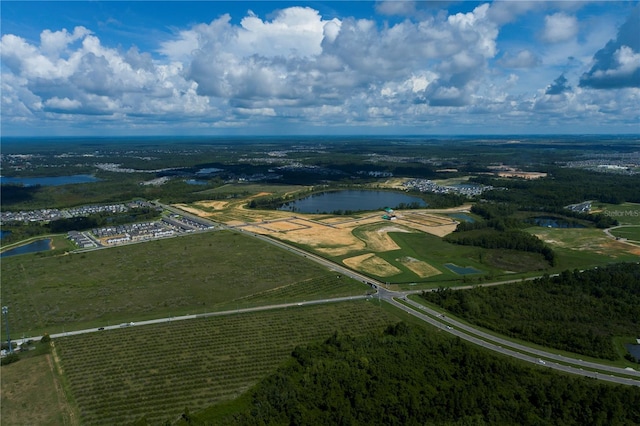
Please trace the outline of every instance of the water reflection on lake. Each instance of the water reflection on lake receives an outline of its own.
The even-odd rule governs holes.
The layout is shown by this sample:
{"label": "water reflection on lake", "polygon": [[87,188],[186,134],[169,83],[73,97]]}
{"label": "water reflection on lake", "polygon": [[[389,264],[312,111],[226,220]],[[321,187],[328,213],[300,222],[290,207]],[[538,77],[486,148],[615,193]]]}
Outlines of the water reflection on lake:
{"label": "water reflection on lake", "polygon": [[482,271],[472,267],[471,266],[463,267],[450,263],[445,263],[447,264],[443,265],[453,272],[458,274],[461,275],[465,275],[481,273]]}
{"label": "water reflection on lake", "polygon": [[475,219],[472,217],[464,213],[455,213],[451,214],[448,214],[448,216],[458,220],[466,222],[473,223],[475,222]]}
{"label": "water reflection on lake", "polygon": [[541,217],[537,217],[533,218],[533,223],[538,226],[544,227],[555,228],[586,228],[583,225],[576,223],[569,222],[556,217],[549,217],[543,216]]}
{"label": "water reflection on lake", "polygon": [[626,347],[630,354],[636,358],[636,359],[640,360],[640,344],[627,344]]}
{"label": "water reflection on lake", "polygon": [[8,257],[12,256],[38,252],[47,251],[52,249],[51,243],[51,239],[41,239],[43,240],[38,240],[31,243],[8,250],[0,254],[0,257]]}
{"label": "water reflection on lake", "polygon": [[277,210],[292,211],[303,213],[331,213],[341,211],[365,211],[382,209],[386,207],[395,208],[414,204],[425,209],[428,205],[420,198],[402,193],[386,191],[356,190],[341,190],[314,194],[304,198],[284,204]]}
{"label": "water reflection on lake", "polygon": [[57,186],[69,184],[90,183],[101,180],[91,175],[72,175],[70,176],[44,177],[0,177],[0,184],[14,184],[28,186],[34,186],[38,185],[43,186]]}

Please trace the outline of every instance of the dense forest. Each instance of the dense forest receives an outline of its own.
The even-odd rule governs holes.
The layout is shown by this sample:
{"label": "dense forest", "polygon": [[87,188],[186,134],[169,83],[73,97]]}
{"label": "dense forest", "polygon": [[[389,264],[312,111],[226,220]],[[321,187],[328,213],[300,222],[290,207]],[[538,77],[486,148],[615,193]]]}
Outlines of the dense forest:
{"label": "dense forest", "polygon": [[446,241],[458,244],[465,245],[477,246],[489,249],[505,249],[530,252],[539,253],[543,255],[545,259],[551,266],[555,266],[555,254],[551,248],[535,236],[520,230],[509,230],[500,232],[491,230],[485,231],[472,231],[461,233],[454,233],[444,238]]}
{"label": "dense forest", "polygon": [[629,175],[598,173],[586,170],[556,167],[551,167],[544,170],[549,173],[549,177],[536,180],[504,179],[487,176],[480,176],[470,179],[475,182],[500,188],[484,193],[483,197],[492,201],[509,202],[523,209],[541,210],[558,209],[569,204],[592,200],[614,204],[625,202],[640,202],[640,174]]}
{"label": "dense forest", "polygon": [[294,349],[290,362],[238,400],[195,414],[186,411],[180,424],[267,425],[486,425],[504,424],[533,425],[587,425],[640,424],[640,389],[600,383],[592,379],[569,376],[523,364],[488,352],[457,339],[416,326],[399,323],[388,327],[384,333],[357,338],[335,334],[324,342]]}
{"label": "dense forest", "polygon": [[583,271],[566,271],[555,277],[547,276],[531,281],[496,287],[459,291],[448,289],[422,293],[423,298],[444,308],[453,314],[473,323],[503,334],[545,346],[605,359],[615,360],[621,358],[612,341],[614,336],[628,336],[639,337],[640,327],[640,265],[636,263],[620,263],[601,268]]}
{"label": "dense forest", "polygon": [[513,205],[502,203],[481,203],[473,206],[470,211],[484,219],[473,222],[461,222],[453,233],[445,237],[445,241],[456,244],[476,246],[488,249],[503,249],[537,253],[541,254],[551,267],[556,265],[556,255],[552,249],[534,235],[520,229],[532,225],[514,216],[517,210]]}

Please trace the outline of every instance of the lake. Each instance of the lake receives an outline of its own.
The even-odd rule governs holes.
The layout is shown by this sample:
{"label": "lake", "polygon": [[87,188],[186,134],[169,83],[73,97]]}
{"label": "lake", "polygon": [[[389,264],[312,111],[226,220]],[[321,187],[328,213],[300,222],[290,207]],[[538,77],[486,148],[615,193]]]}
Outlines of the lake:
{"label": "lake", "polygon": [[586,228],[582,225],[577,223],[572,223],[561,219],[556,217],[549,217],[544,216],[538,217],[533,218],[533,223],[538,226],[544,227],[555,228]]}
{"label": "lake", "polygon": [[215,168],[202,168],[194,174],[199,175],[206,175],[213,174],[218,172],[223,171],[223,169]]}
{"label": "lake", "polygon": [[381,210],[386,207],[397,208],[404,204],[406,206],[415,203],[419,206],[426,208],[428,205],[422,199],[402,193],[385,191],[355,190],[342,190],[340,191],[333,191],[314,194],[304,198],[284,204],[278,210],[306,213],[332,213],[340,211],[360,211]]}
{"label": "lake", "polygon": [[51,239],[41,239],[43,240],[38,240],[31,243],[8,250],[0,254],[0,257],[8,257],[12,256],[45,251],[51,250]]}
{"label": "lake", "polygon": [[71,184],[75,184],[96,182],[100,180],[91,175],[72,175],[68,176],[46,177],[27,177],[23,178],[13,177],[0,177],[0,184],[15,184],[27,186],[34,186],[38,185],[45,186],[57,186]]}

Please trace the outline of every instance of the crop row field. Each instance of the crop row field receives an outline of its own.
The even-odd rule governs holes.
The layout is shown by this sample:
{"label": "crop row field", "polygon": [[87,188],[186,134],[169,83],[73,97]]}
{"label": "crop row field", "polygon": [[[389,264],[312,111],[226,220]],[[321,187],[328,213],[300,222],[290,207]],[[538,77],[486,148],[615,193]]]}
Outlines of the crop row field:
{"label": "crop row field", "polygon": [[187,406],[192,413],[216,403],[234,398],[276,369],[279,364],[286,360],[297,345],[328,338],[334,332],[356,335],[383,330],[388,324],[397,322],[398,318],[380,307],[374,299],[332,304],[300,307],[255,313],[203,318],[155,325],[114,330],[56,339],[55,346],[62,368],[79,411],[80,423],[90,425],[128,424],[144,416],[153,425],[178,418]]}
{"label": "crop row field", "polygon": [[[5,258],[1,264],[2,282],[1,293],[3,304],[10,306],[9,317],[13,334],[31,336],[47,332],[51,334],[77,329],[96,327],[123,322],[208,312],[231,307],[246,307],[277,302],[295,302],[321,296],[363,295],[369,288],[345,277],[338,278],[335,273],[300,256],[237,232],[217,231],[88,252],[49,257],[34,254]],[[267,296],[268,302],[263,303],[257,295]]]}

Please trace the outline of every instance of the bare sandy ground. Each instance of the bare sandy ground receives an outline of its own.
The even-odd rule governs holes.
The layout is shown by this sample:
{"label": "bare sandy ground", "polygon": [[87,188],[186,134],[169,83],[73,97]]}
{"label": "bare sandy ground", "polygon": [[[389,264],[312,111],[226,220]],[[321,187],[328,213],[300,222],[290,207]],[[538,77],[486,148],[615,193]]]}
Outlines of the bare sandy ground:
{"label": "bare sandy ground", "polygon": [[353,269],[363,271],[363,272],[382,277],[395,275],[401,272],[398,268],[390,264],[383,259],[372,253],[362,255],[353,257],[343,260],[343,263]]}
{"label": "bare sandy ground", "polygon": [[213,209],[218,210],[222,210],[228,207],[229,206],[229,202],[225,201],[200,201],[195,203],[195,205]]}
{"label": "bare sandy ground", "polygon": [[367,231],[363,233],[365,240],[367,249],[376,252],[382,252],[400,249],[400,246],[397,245],[388,234],[390,232],[403,232],[408,233],[413,231],[397,226],[388,226],[377,230]]}
{"label": "bare sandy ground", "polygon": [[[398,211],[396,220],[388,221],[382,218],[382,213],[369,213],[359,216],[293,215],[289,212],[246,209],[246,204],[250,199],[270,194],[265,192],[241,200],[227,201],[212,200],[208,201],[200,201],[190,205],[182,204],[174,204],[179,208],[194,215],[225,223],[230,226],[240,227],[251,232],[268,235],[272,234],[282,239],[310,246],[322,253],[333,256],[340,256],[355,251],[367,250],[379,252],[399,249],[398,245],[389,237],[388,232],[425,232],[439,236],[444,236],[454,231],[458,223],[450,218],[433,214],[437,211],[419,210]],[[358,227],[377,223],[388,223],[389,226],[373,231],[366,231],[361,239],[353,235],[353,230]],[[436,210],[443,213],[467,211],[470,206],[461,206],[460,208]]]}
{"label": "bare sandy ground", "polygon": [[412,257],[404,257],[397,260],[417,275],[422,278],[424,278],[441,274],[439,270],[427,263],[419,260]]}

